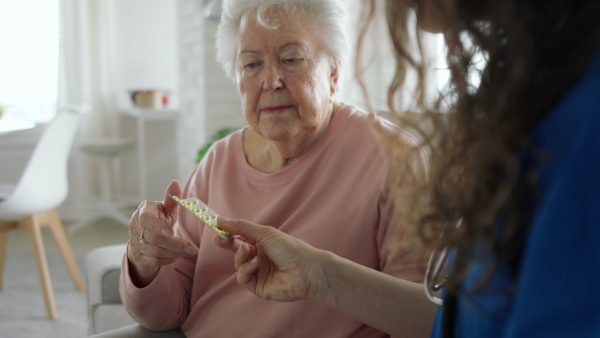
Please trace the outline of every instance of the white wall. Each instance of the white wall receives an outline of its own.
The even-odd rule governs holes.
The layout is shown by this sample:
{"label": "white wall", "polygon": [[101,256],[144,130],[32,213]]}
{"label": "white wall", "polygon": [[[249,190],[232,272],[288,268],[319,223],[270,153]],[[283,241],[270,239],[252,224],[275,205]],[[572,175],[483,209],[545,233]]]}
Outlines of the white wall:
{"label": "white wall", "polygon": [[180,68],[181,114],[179,139],[180,173],[188,175],[195,166],[195,159],[198,151],[210,138],[216,130],[225,127],[241,127],[246,125],[241,109],[241,102],[237,89],[227,77],[216,61],[215,38],[217,22],[205,18],[203,14],[204,2],[197,0],[180,0],[178,10]]}
{"label": "white wall", "polygon": [[127,94],[129,90],[140,89],[163,89],[173,93],[169,108],[178,108],[178,87],[179,83],[178,64],[178,37],[176,0],[123,0],[114,2],[115,16],[114,20],[115,52],[114,58],[116,88],[118,93],[117,106],[122,109],[131,107],[131,100]]}
{"label": "white wall", "polygon": [[[114,68],[114,87],[116,94],[116,106],[120,111],[132,109],[130,91],[150,89],[163,90],[170,94],[166,114],[181,113],[179,107],[180,96],[179,83],[179,71],[177,5],[177,0],[127,0],[114,2],[114,32],[114,59],[111,63]],[[147,121],[144,125],[146,136],[143,142],[146,148],[146,163],[138,163],[137,149],[123,156],[121,184],[123,194],[131,200],[142,199],[161,200],[168,183],[174,179],[183,179],[187,176],[180,175],[177,162],[178,134],[176,120]],[[121,136],[131,138],[138,142],[137,135],[139,131],[131,118],[121,117],[119,123]],[[145,196],[139,196],[139,179],[140,165],[144,166],[147,174]]]}

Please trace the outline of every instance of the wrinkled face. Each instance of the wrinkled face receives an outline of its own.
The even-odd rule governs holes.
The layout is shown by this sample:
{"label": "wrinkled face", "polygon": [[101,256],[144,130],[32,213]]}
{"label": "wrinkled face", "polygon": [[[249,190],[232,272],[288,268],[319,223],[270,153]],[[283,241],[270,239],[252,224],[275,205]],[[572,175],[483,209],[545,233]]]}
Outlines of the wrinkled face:
{"label": "wrinkled face", "polygon": [[326,126],[330,118],[329,101],[334,92],[337,79],[336,67],[332,67],[332,59],[327,55],[307,17],[303,13],[278,10],[271,10],[269,16],[278,18],[278,29],[268,30],[258,24],[252,15],[240,29],[238,40],[238,51],[236,63],[236,75],[245,117],[251,128],[266,139],[273,141],[296,141],[300,138],[310,139]]}

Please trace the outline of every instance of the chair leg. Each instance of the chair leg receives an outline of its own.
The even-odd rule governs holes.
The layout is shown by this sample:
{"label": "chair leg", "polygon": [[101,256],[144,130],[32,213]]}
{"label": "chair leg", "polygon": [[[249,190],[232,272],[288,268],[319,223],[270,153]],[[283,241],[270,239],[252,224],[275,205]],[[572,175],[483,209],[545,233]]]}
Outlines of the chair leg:
{"label": "chair leg", "polygon": [[20,227],[28,233],[32,242],[37,265],[47,310],[49,318],[53,320],[58,319],[52,287],[49,274],[46,256],[39,223],[35,215],[32,215],[20,221]]}
{"label": "chair leg", "polygon": [[75,259],[63,226],[57,211],[54,209],[43,214],[44,220],[44,224],[50,228],[58,247],[72,279],[76,287],[80,291],[84,291],[85,287]]}
{"label": "chair leg", "polygon": [[3,283],[3,276],[5,260],[7,248],[7,244],[8,230],[4,229],[0,229],[0,290],[2,289]]}

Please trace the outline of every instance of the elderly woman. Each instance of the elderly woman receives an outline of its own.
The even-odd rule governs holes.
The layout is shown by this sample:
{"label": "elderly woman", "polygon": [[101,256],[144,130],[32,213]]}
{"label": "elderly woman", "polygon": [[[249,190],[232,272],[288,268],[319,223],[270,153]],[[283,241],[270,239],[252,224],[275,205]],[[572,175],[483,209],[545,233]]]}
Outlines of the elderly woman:
{"label": "elderly woman", "polygon": [[[181,330],[189,337],[382,337],[387,335],[360,322],[320,304],[311,302],[275,303],[256,298],[236,283],[237,271],[229,255],[213,243],[214,233],[190,213],[176,204],[169,196],[198,197],[223,216],[247,219],[272,226],[325,250],[393,276],[413,281],[423,281],[423,266],[407,253],[396,249],[397,239],[408,236],[395,231],[395,225],[403,220],[393,215],[387,182],[388,154],[374,129],[385,130],[412,149],[416,144],[415,139],[390,124],[350,106],[333,102],[341,69],[349,49],[348,39],[344,30],[344,10],[342,1],[276,0],[255,1],[226,1],[217,37],[218,54],[225,70],[236,82],[243,104],[243,111],[249,126],[214,144],[182,189],[176,181],[170,185],[162,202],[143,202],[131,219],[129,247],[123,261],[121,280],[121,297],[129,313],[145,328],[156,331]],[[424,153],[413,152],[413,163],[424,173]],[[416,177],[396,182],[398,187],[411,184]]]}

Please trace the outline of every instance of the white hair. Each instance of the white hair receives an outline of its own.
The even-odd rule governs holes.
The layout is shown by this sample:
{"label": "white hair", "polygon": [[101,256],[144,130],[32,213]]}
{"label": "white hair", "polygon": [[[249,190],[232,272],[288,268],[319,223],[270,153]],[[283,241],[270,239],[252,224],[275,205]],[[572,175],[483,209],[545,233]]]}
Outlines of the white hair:
{"label": "white hair", "polygon": [[[342,0],[223,0],[221,18],[216,37],[217,59],[229,78],[236,80],[235,71],[237,55],[237,37],[241,26],[251,13],[255,13],[257,22],[266,29],[277,29],[266,17],[266,12],[272,8],[280,8],[285,10],[300,11],[306,14],[312,22],[318,27],[319,39],[328,53],[336,62],[331,65],[335,68],[346,64],[350,50],[349,38],[346,28],[346,11]],[[342,71],[338,67],[338,72]]]}

